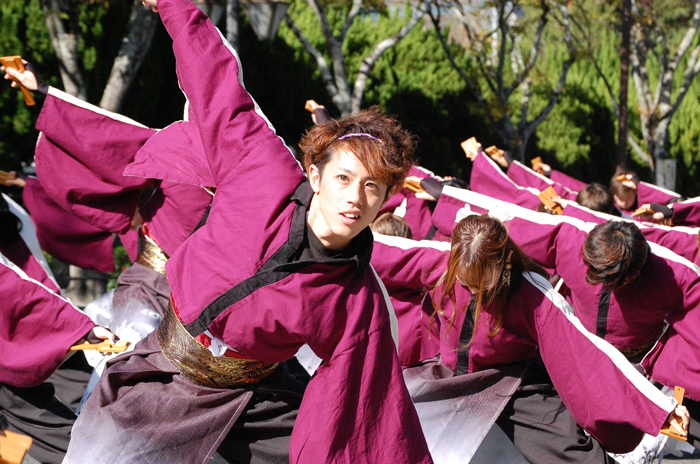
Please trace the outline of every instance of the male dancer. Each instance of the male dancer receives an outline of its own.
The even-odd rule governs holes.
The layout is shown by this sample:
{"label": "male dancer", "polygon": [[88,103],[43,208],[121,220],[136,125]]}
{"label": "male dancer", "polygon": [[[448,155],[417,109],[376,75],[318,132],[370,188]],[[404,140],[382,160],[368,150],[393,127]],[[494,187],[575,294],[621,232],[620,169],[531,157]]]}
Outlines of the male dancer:
{"label": "male dancer", "polygon": [[[373,111],[364,112],[312,129],[302,142],[308,182],[293,157],[242,85],[237,54],[196,6],[186,0],[159,0],[157,6],[173,42],[180,84],[190,103],[191,120],[196,121],[205,160],[178,160],[181,152],[150,149],[160,142],[169,143],[168,129],[153,136],[133,163],[139,171],[152,177],[185,181],[187,167],[206,171],[217,190],[207,222],[176,251],[165,267],[172,290],[171,309],[159,329],[108,368],[77,421],[65,462],[207,462],[215,450],[233,462],[431,462],[416,414],[404,384],[391,332],[385,297],[369,262],[373,240],[368,226],[389,196],[402,183],[410,164],[413,140],[396,122]],[[306,342],[324,361],[310,382],[300,405],[301,391],[286,373],[283,364]],[[150,158],[167,155],[167,164]]]}

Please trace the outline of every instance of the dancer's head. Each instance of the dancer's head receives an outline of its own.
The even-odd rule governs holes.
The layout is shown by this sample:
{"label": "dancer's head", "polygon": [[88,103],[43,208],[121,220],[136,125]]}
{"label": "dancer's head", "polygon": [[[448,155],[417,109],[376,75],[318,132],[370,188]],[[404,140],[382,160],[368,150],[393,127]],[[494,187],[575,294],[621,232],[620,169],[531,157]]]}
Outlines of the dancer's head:
{"label": "dancer's head", "polygon": [[451,241],[451,249],[447,268],[440,280],[443,287],[442,293],[436,299],[438,309],[449,299],[454,302],[454,289],[457,284],[468,289],[476,300],[476,319],[480,313],[482,305],[490,305],[495,322],[490,331],[490,335],[495,335],[501,327],[503,306],[514,283],[522,272],[535,272],[547,277],[546,272],[529,258],[511,239],[505,226],[498,219],[485,215],[471,215],[461,220],[454,229]]}
{"label": "dancer's head", "polygon": [[309,224],[314,232],[326,246],[335,249],[342,249],[356,236],[375,219],[378,212],[388,199],[402,184],[412,164],[414,141],[411,135],[401,127],[397,121],[382,114],[373,108],[316,126],[309,130],[300,143],[310,184],[315,194],[309,209]]}
{"label": "dancer's head", "polygon": [[603,185],[595,182],[586,185],[579,191],[576,198],[576,202],[581,205],[592,210],[602,212],[608,214],[613,214],[615,207],[615,202],[611,190]]}
{"label": "dancer's head", "polygon": [[649,246],[644,236],[637,226],[631,222],[617,221],[610,221],[598,225],[589,232],[583,247],[583,261],[588,268],[585,279],[588,284],[595,285],[602,284],[606,290],[613,291],[633,282],[640,273],[647,260],[649,252]]}

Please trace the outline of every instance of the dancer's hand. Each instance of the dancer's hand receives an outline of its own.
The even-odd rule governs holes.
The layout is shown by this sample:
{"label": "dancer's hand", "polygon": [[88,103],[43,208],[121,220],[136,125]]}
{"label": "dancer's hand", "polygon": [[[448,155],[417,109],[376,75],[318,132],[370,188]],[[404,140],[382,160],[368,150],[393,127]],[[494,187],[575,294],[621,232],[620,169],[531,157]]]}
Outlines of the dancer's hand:
{"label": "dancer's hand", "polygon": [[147,7],[150,7],[152,11],[157,13],[158,11],[157,4],[157,0],[142,0],[142,4]]}
{"label": "dancer's hand", "polygon": [[38,90],[38,80],[34,73],[27,68],[28,62],[22,58],[22,61],[25,66],[25,71],[21,72],[13,68],[2,66],[0,66],[0,71],[4,71],[6,73],[4,77],[7,80],[12,80],[11,87],[15,88],[18,86],[18,82],[29,90],[34,91]]}

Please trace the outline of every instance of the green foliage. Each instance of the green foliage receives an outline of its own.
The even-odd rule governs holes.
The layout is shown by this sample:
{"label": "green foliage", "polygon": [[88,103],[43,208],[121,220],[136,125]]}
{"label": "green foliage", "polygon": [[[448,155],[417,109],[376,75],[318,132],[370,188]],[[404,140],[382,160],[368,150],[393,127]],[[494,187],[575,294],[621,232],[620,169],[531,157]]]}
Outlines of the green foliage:
{"label": "green foliage", "polygon": [[[418,156],[422,165],[442,175],[455,175],[468,180],[470,166],[458,143],[474,135],[486,146],[502,144],[446,57],[430,23],[417,25],[400,43],[383,54],[369,75],[363,106],[379,105],[419,137]],[[616,122],[606,87],[589,59],[579,55],[568,74],[564,92],[550,116],[541,124],[527,146],[527,157],[541,156],[553,166],[585,181],[608,182],[615,164]],[[283,22],[277,38],[270,42],[258,42],[242,13],[240,54],[247,88],[286,142],[293,147],[312,122],[303,102],[312,98],[329,108],[334,117],[338,115],[323,84],[315,62]],[[163,27],[159,26],[151,49],[125,101],[122,113],[152,127],[163,127],[181,118],[184,100],[175,77],[171,42]],[[131,3],[127,0],[80,2],[82,41],[80,47],[89,102],[98,103],[127,24]],[[36,64],[40,75],[49,83],[61,88],[57,61],[53,53],[39,0],[3,0],[0,4],[0,55],[20,54]],[[0,89],[0,170],[18,169],[20,161],[31,161],[37,134],[33,127],[38,110],[25,107],[21,94],[3,83]],[[679,191],[691,197],[700,194],[699,155],[697,147],[700,142],[700,85],[696,80],[671,124],[671,155],[679,161]],[[407,19],[408,7],[386,8],[380,0],[368,0],[350,29],[344,49],[349,80],[354,84],[361,61],[381,40],[398,31]],[[618,3],[587,0],[571,5],[603,5],[595,18],[595,54],[617,95],[619,85],[619,32],[616,27]],[[558,28],[553,26],[544,38],[541,60],[532,75],[530,118],[545,106],[567,53]],[[305,0],[293,0],[289,13],[308,38],[330,60],[318,22]],[[670,0],[659,14],[666,24],[677,24],[675,40],[685,29],[689,0]],[[338,34],[352,3],[324,1],[332,29]],[[632,133],[640,140],[639,113],[635,88],[630,80],[630,123]],[[474,54],[453,46],[454,53],[461,66],[474,76]],[[651,174],[630,154],[634,168],[648,181]],[[517,118],[521,93],[515,91],[509,103]],[[529,13],[528,21],[518,26],[529,32],[535,26],[536,16]],[[520,45],[526,56],[529,51],[532,34],[526,33]],[[653,81],[659,70],[649,63]]]}

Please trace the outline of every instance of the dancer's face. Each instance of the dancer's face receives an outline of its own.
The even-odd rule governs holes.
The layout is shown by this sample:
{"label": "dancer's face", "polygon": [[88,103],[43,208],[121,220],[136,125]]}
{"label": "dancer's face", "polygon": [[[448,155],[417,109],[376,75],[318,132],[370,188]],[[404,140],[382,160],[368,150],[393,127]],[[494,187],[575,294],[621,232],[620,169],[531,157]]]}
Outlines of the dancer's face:
{"label": "dancer's face", "polygon": [[310,207],[308,221],[310,227],[326,247],[338,250],[346,247],[354,237],[372,222],[387,199],[387,185],[371,176],[357,157],[351,152],[339,149],[332,154],[330,160],[324,165],[322,173],[314,164],[309,167],[309,181],[315,194]]}

